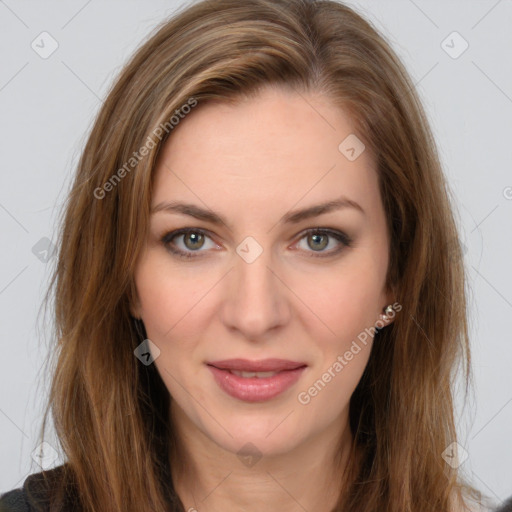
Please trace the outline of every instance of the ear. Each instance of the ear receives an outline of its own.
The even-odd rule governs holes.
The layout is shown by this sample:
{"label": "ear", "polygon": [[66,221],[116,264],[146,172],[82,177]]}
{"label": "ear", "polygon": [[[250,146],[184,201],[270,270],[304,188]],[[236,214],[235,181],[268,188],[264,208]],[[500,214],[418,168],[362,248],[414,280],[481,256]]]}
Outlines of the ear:
{"label": "ear", "polygon": [[137,320],[141,320],[141,316],[139,310],[139,308],[134,308],[130,306],[130,314],[133,318]]}

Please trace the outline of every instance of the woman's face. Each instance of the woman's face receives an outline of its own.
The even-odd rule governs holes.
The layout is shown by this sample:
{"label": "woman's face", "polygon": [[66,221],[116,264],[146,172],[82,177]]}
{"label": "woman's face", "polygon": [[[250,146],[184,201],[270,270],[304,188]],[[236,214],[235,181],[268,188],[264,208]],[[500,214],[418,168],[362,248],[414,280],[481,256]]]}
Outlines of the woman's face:
{"label": "woman's face", "polygon": [[[321,95],[300,95],[279,89],[267,88],[256,98],[233,104],[201,104],[175,128],[160,156],[155,176],[150,233],[147,248],[139,260],[135,276],[138,299],[131,312],[143,320],[149,340],[161,351],[154,362],[173,399],[172,419],[187,435],[208,440],[235,454],[250,442],[264,455],[286,453],[329,432],[337,436],[348,423],[348,403],[367,363],[372,343],[372,329],[384,307],[394,301],[384,288],[388,259],[388,234],[373,161],[354,136],[350,119]],[[343,206],[310,212],[310,208],[344,200]],[[267,370],[256,375],[239,372]],[[173,233],[186,228],[190,233]]]}

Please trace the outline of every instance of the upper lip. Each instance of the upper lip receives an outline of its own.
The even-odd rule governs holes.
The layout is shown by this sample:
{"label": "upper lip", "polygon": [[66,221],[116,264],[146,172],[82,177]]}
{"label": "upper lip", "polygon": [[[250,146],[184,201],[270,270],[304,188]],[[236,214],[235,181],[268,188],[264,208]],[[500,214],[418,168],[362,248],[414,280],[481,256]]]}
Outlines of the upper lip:
{"label": "upper lip", "polygon": [[213,366],[219,369],[242,371],[255,372],[276,371],[291,370],[306,366],[306,363],[273,358],[271,359],[256,360],[238,359],[233,359],[209,362],[208,365]]}

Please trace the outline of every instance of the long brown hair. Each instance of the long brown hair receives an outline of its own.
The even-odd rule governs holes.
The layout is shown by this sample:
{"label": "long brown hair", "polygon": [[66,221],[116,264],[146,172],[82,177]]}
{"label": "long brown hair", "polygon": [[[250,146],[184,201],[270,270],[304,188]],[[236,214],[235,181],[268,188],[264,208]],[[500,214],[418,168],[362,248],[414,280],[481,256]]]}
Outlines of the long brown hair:
{"label": "long brown hair", "polygon": [[133,354],[145,336],[129,313],[136,294],[133,281],[134,269],[147,237],[152,186],[152,173],[161,146],[172,133],[171,117],[206,101],[234,101],[242,95],[253,94],[266,85],[284,86],[300,93],[319,92],[351,114],[359,136],[378,163],[379,183],[391,239],[387,283],[403,309],[394,322],[377,332],[369,361],[350,402],[350,426],[363,458],[349,460],[351,479],[342,484],[336,511],[379,512],[449,512],[456,494],[477,493],[441,455],[457,439],[452,388],[461,360],[467,389],[471,375],[463,259],[448,189],[424,111],[407,72],[382,35],[350,8],[335,1],[279,0],[206,0],[188,6],[158,27],[125,66],[112,87],[96,119],[80,159],[62,219],[58,259],[50,287],[55,309],[55,346],[52,351],[52,382],[41,435],[43,439],[49,410],[67,463],[56,492],[74,488],[83,511],[151,512],[184,509],[173,488],[167,454],[175,440],[168,416],[170,397],[154,365],[143,365]]}

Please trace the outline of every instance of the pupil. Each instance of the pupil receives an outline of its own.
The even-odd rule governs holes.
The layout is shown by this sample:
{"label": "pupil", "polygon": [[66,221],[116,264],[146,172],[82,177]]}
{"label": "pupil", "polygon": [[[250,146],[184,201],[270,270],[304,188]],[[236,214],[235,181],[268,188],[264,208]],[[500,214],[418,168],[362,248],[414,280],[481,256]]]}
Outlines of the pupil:
{"label": "pupil", "polygon": [[[185,243],[189,249],[195,249],[199,248],[202,244],[201,243],[203,240],[203,235],[199,233],[189,233],[185,235]],[[192,243],[190,244],[186,242],[191,239],[192,239]]]}
{"label": "pupil", "polygon": [[[324,243],[325,241],[326,235],[313,234],[315,235],[311,235],[311,236],[315,242],[315,243],[319,241],[319,239],[324,238]],[[326,245],[325,242],[322,246],[316,245],[317,249],[318,248],[320,247],[322,250]]]}

